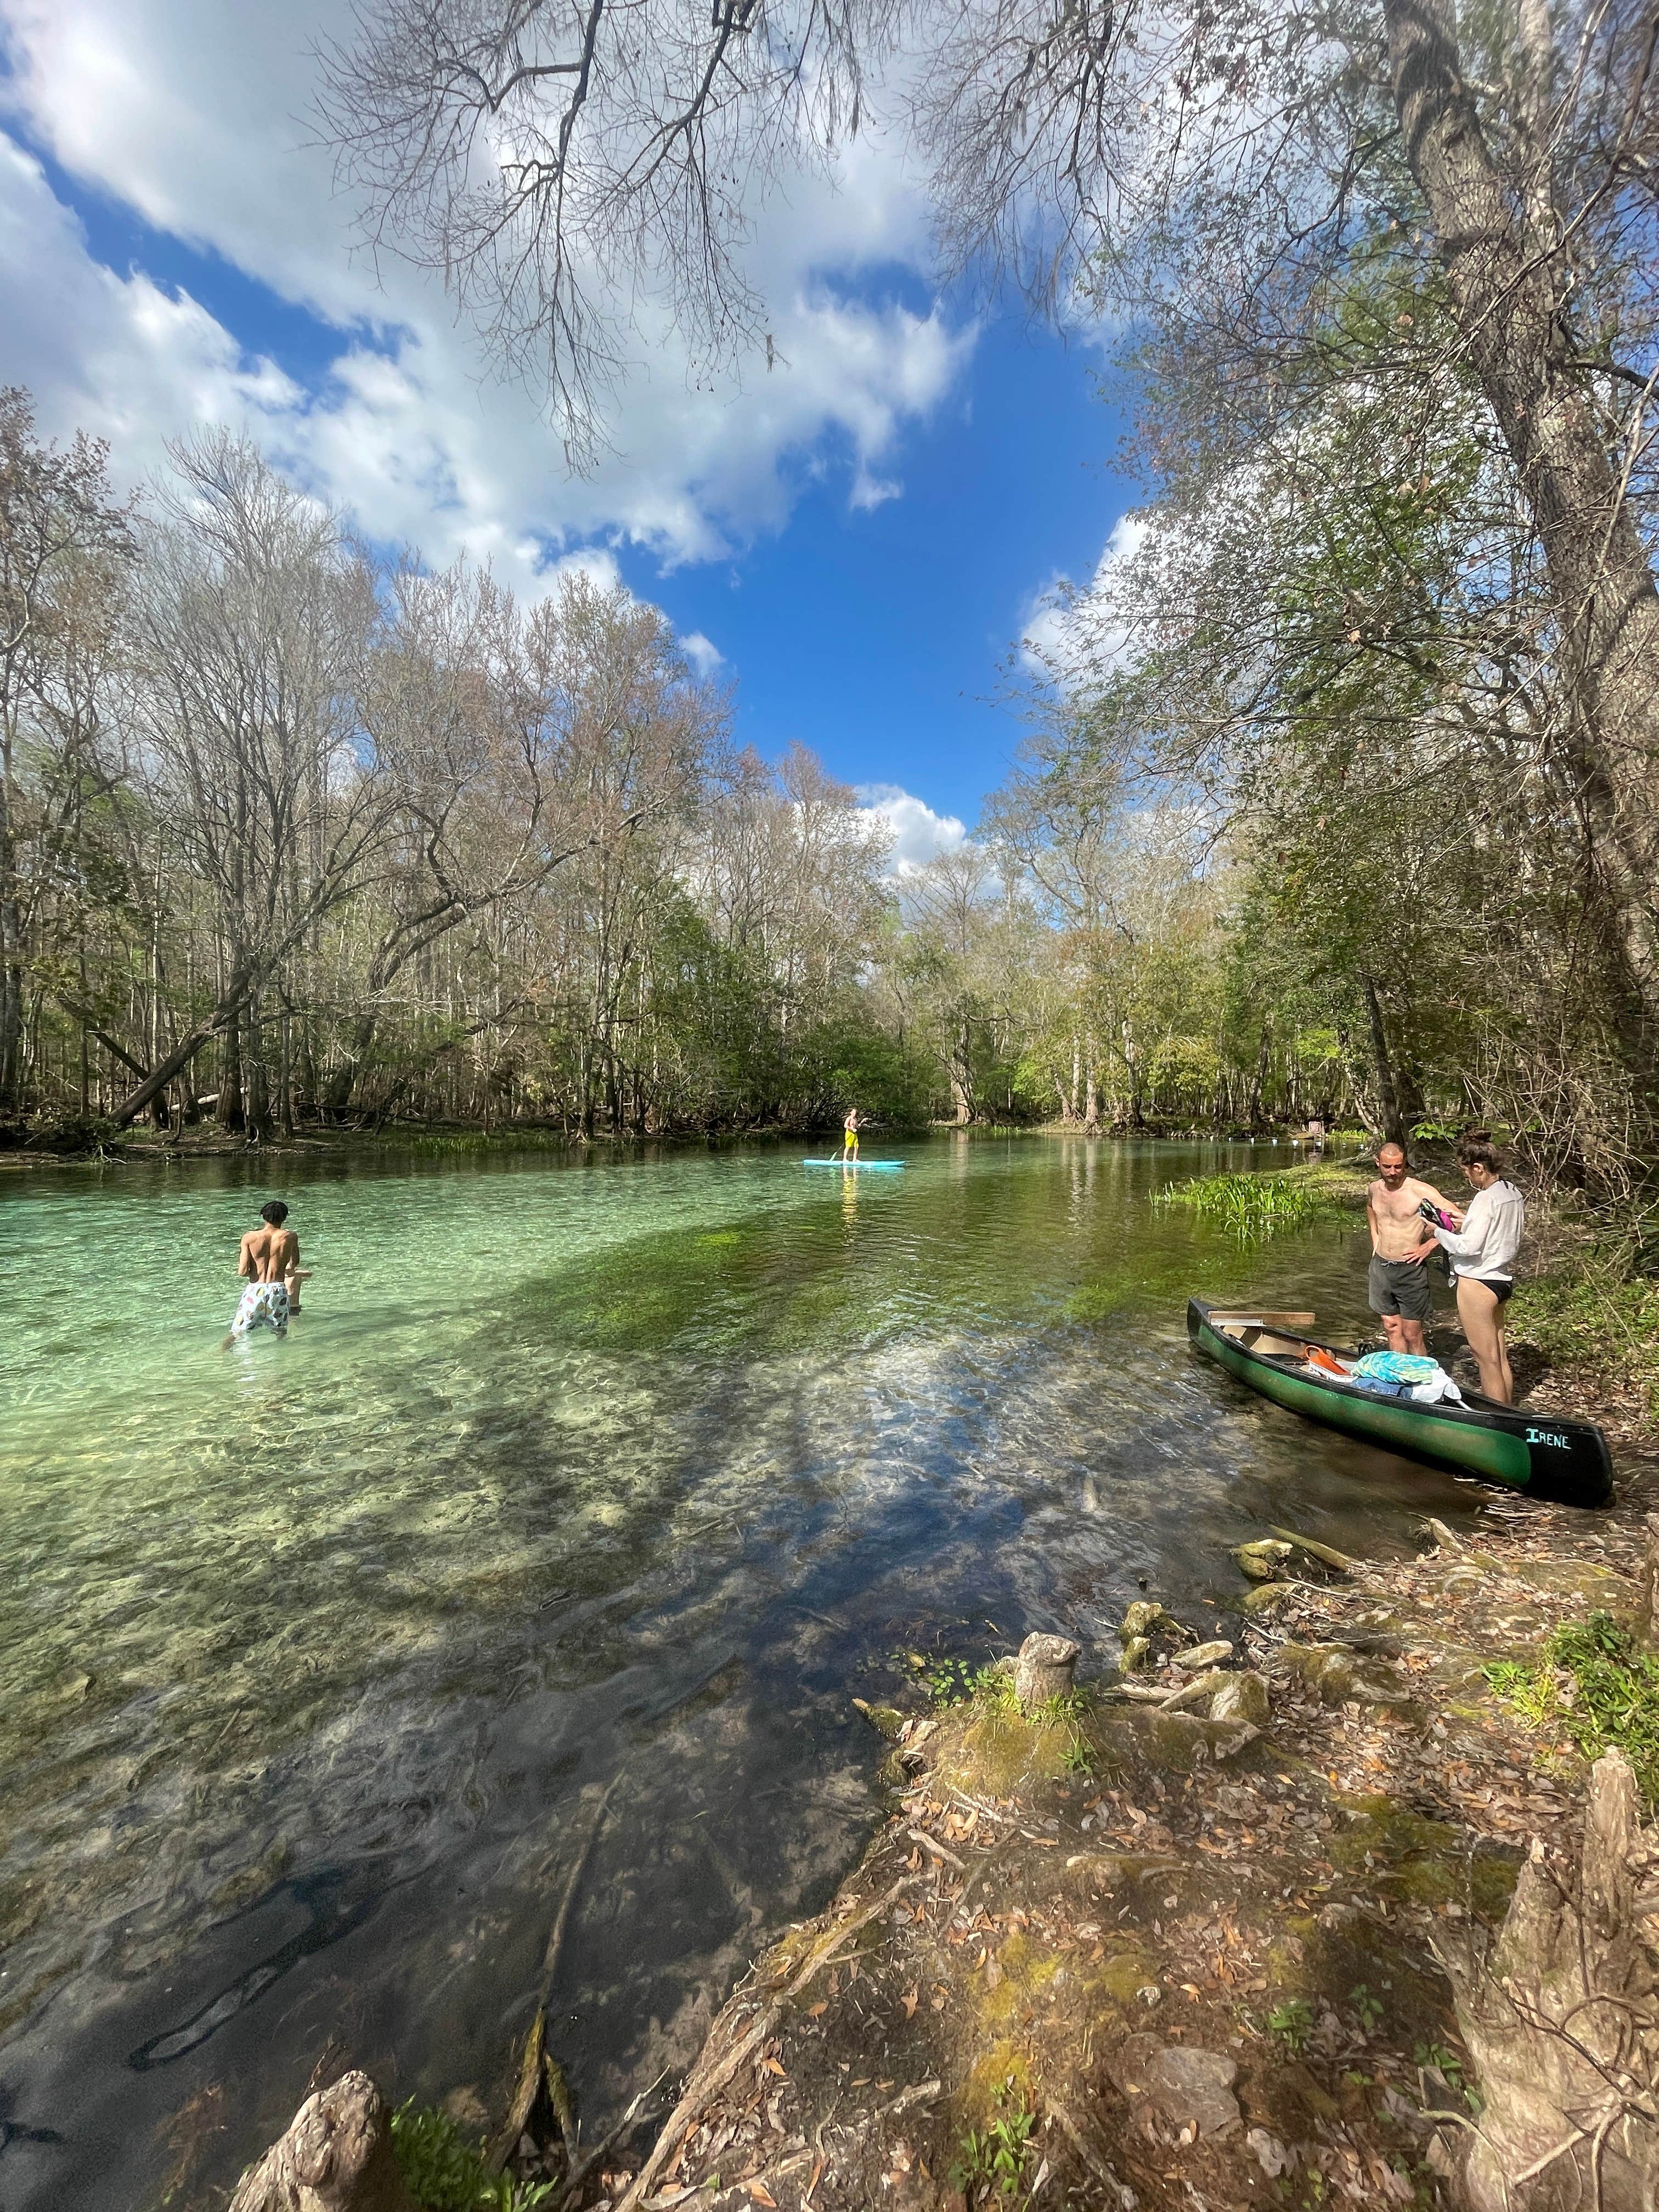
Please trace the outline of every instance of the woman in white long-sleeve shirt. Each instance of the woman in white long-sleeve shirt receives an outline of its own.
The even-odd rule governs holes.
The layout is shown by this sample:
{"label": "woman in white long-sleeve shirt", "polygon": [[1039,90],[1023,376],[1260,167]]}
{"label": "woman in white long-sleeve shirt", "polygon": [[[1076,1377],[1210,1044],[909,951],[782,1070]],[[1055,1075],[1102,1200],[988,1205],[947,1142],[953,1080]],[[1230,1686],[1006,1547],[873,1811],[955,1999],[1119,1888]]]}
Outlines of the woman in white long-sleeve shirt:
{"label": "woman in white long-sleeve shirt", "polygon": [[1435,1237],[1449,1255],[1455,1279],[1459,1316],[1480,1368],[1482,1391],[1504,1405],[1514,1403],[1514,1383],[1505,1342],[1505,1306],[1514,1287],[1514,1266],[1524,1229],[1524,1200],[1520,1191],[1503,1176],[1498,1154],[1488,1143],[1472,1139],[1459,1146],[1458,1159],[1475,1194],[1466,1211],[1452,1210],[1455,1230],[1433,1224]]}

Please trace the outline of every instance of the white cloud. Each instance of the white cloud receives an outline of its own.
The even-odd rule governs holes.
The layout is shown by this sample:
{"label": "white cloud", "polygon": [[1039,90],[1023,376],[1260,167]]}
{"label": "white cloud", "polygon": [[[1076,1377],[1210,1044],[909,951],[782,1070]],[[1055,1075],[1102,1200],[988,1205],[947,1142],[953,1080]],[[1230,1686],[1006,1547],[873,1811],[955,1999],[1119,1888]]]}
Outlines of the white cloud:
{"label": "white cloud", "polygon": [[1062,683],[1086,643],[1088,664],[1096,672],[1122,659],[1128,647],[1128,635],[1119,626],[1099,618],[1109,592],[1114,566],[1133,556],[1145,539],[1149,526],[1143,515],[1127,512],[1115,523],[1089,585],[1078,588],[1062,573],[1057,573],[1030,599],[1021,625],[1019,655],[1027,670],[1046,680]]}
{"label": "white cloud", "polygon": [[0,0],[9,75],[3,95],[23,128],[72,175],[190,245],[217,254],[339,335],[331,359],[304,387],[256,358],[198,301],[100,264],[75,214],[58,203],[37,163],[9,140],[0,168],[0,276],[9,307],[0,331],[0,379],[28,383],[51,434],[86,427],[111,437],[117,467],[136,477],[157,465],[162,439],[211,419],[248,427],[311,488],[348,506],[374,537],[418,544],[436,562],[465,550],[531,591],[561,554],[590,541],[638,544],[665,563],[714,558],[785,521],[804,470],[840,453],[855,506],[896,494],[885,468],[909,422],[927,417],[958,379],[975,332],[856,293],[860,271],[927,265],[923,205],[892,150],[861,139],[846,152],[833,179],[803,176],[757,212],[749,269],[770,302],[777,367],[691,385],[684,349],[670,326],[641,331],[639,365],[621,392],[613,452],[588,478],[572,480],[530,392],[483,379],[478,353],[434,282],[395,263],[374,276],[348,253],[348,210],[333,198],[329,157],[306,140],[314,45],[349,27],[348,0],[227,9],[221,0]]}
{"label": "white cloud", "polygon": [[902,496],[902,484],[898,481],[875,477],[861,465],[856,474],[849,495],[849,505],[854,511],[872,511],[890,500]]}
{"label": "white cloud", "polygon": [[886,783],[869,783],[854,787],[862,811],[882,818],[891,830],[894,840],[889,872],[900,876],[927,863],[942,852],[961,845],[968,836],[964,823],[956,817],[938,812],[900,786]]}
{"label": "white cloud", "polygon": [[678,642],[698,676],[707,678],[725,664],[725,657],[707,636],[699,630],[683,634]]}

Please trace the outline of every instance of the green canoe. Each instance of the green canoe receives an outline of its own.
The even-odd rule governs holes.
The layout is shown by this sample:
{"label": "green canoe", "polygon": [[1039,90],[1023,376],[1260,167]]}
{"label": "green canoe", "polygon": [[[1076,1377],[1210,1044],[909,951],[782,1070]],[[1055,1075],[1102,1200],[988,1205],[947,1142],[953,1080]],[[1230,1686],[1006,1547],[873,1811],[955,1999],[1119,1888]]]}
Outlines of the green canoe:
{"label": "green canoe", "polygon": [[1253,1389],[1293,1412],[1378,1444],[1544,1500],[1583,1507],[1604,1506],[1612,1494],[1612,1468],[1606,1438],[1593,1424],[1504,1407],[1477,1394],[1465,1392],[1463,1404],[1426,1405],[1374,1395],[1342,1380],[1309,1370],[1304,1359],[1310,1346],[1351,1361],[1356,1355],[1301,1334],[1316,1316],[1237,1307],[1222,1309],[1193,1297],[1188,1308],[1188,1336],[1196,1348]]}

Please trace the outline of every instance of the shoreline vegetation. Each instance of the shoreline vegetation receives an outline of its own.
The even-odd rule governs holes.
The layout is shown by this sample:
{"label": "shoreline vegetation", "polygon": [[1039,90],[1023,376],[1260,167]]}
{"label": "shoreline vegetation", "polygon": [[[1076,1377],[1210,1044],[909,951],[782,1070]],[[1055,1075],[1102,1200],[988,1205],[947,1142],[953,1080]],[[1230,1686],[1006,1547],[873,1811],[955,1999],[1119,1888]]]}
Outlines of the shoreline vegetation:
{"label": "shoreline vegetation", "polygon": [[[1559,1205],[1539,1213],[1540,1316],[1516,1315],[1522,1383],[1604,1419],[1615,1442],[1616,1503],[1597,1515],[1486,1494],[1473,1532],[1425,1520],[1419,1550],[1362,1561],[1297,1529],[1238,1530],[1236,1588],[1173,1614],[1152,1591],[1126,1611],[1115,1646],[1089,1650],[1041,1635],[975,1668],[896,1654],[888,1698],[855,1704],[886,1745],[881,1826],[823,1914],[778,1936],[732,1994],[678,2084],[641,2083],[633,2104],[586,2132],[572,2109],[545,1992],[499,2085],[460,2085],[444,2109],[386,2106],[362,2075],[319,2081],[288,2136],[244,2179],[233,2212],[276,2212],[295,2142],[333,2144],[338,2212],[599,2210],[1012,2212],[1050,2205],[1135,2212],[1252,2207],[1626,2204],[1659,2183],[1659,2012],[1646,1960],[1659,1893],[1659,1446],[1650,1375],[1599,1397],[1618,1332],[1588,1320],[1597,1280],[1594,1225]],[[1253,1206],[1230,1174],[1160,1194],[1218,1213],[1251,1240],[1364,1200],[1366,1163],[1328,1158],[1258,1178],[1300,1195]],[[557,1922],[580,1906],[579,1850]]]}

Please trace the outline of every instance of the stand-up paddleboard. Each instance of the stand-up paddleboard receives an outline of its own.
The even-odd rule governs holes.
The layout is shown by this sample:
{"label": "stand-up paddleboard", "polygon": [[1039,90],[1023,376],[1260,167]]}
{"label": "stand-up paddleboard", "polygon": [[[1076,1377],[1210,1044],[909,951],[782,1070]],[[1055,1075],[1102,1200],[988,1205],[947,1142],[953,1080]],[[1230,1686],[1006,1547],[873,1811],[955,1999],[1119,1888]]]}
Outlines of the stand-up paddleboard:
{"label": "stand-up paddleboard", "polygon": [[907,1164],[902,1160],[864,1160],[857,1158],[844,1159],[839,1157],[831,1158],[807,1158],[801,1163],[805,1168],[844,1168],[876,1171],[900,1171]]}

